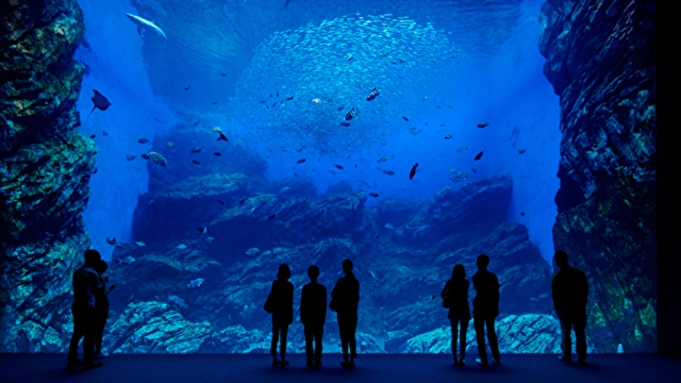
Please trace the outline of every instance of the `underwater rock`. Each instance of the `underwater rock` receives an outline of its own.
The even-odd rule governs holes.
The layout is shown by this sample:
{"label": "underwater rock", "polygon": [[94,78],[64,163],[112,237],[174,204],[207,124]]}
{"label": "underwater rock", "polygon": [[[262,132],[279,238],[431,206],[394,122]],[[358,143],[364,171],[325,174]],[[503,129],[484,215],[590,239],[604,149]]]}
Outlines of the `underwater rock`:
{"label": "underwater rock", "polygon": [[106,346],[110,353],[191,353],[199,351],[202,344],[211,334],[210,322],[192,322],[187,320],[178,312],[170,309],[169,304],[152,301],[130,303],[125,310],[110,327],[109,334],[105,334]]}
{"label": "underwater rock", "polygon": [[385,339],[385,351],[389,353],[395,353],[406,352],[407,348],[407,341],[414,336],[410,333],[403,331],[391,331],[387,333]]}
{"label": "underwater rock", "polygon": [[93,142],[77,133],[80,119],[76,106],[83,74],[83,66],[72,58],[84,35],[83,15],[76,1],[45,0],[36,2],[14,1],[3,5],[0,35],[0,101],[0,180],[0,262],[3,277],[0,284],[0,352],[63,351],[71,330],[70,319],[71,282],[69,276],[80,265],[84,251],[91,246],[89,238],[84,232],[81,215],[89,197],[88,183],[94,167],[96,152]]}
{"label": "underwater rock", "polygon": [[591,285],[588,312],[590,320],[587,332],[598,341],[598,352],[615,353],[620,342],[628,352],[657,351],[656,316],[657,218],[656,191],[655,1],[630,2],[619,0],[595,4],[560,0],[547,2],[542,7],[540,19],[544,28],[539,43],[540,51],[545,58],[544,73],[560,97],[562,138],[560,148],[561,158],[558,173],[560,188],[555,198],[559,213],[553,228],[554,248],[566,250],[570,257],[570,264],[585,271]]}
{"label": "underwater rock", "polygon": [[213,332],[210,337],[203,343],[199,352],[210,353],[268,353],[271,344],[271,340],[266,338],[262,331],[256,329],[252,330],[247,330],[240,324],[235,326],[230,326],[217,332]]}

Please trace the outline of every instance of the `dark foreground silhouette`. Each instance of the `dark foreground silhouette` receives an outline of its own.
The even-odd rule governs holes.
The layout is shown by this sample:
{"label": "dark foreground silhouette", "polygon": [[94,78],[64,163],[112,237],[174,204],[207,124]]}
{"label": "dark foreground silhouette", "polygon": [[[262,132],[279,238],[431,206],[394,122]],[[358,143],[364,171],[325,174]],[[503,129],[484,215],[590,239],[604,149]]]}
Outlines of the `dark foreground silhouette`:
{"label": "dark foreground silhouette", "polygon": [[579,364],[585,364],[587,350],[585,330],[587,321],[586,308],[589,289],[588,281],[584,272],[569,265],[567,253],[559,250],[554,255],[554,261],[560,270],[552,277],[552,296],[554,308],[559,319],[562,336],[561,345],[562,354],[560,360],[570,364],[572,360],[571,355],[572,344],[571,339],[571,332],[574,327],[576,339],[576,350]]}

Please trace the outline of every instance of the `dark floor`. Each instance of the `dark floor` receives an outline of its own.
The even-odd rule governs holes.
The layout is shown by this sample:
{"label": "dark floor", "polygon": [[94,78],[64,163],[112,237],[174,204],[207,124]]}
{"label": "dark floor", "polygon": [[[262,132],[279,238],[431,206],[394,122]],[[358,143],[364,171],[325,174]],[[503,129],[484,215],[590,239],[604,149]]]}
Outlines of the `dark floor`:
{"label": "dark floor", "polygon": [[466,367],[461,368],[451,365],[450,355],[407,355],[403,354],[381,355],[361,355],[356,359],[357,369],[344,371],[339,365],[340,355],[325,355],[321,369],[312,371],[305,368],[303,355],[290,355],[291,365],[283,369],[271,367],[271,356],[264,354],[252,355],[225,355],[203,354],[183,355],[117,354],[104,360],[104,366],[98,369],[86,371],[70,371],[66,369],[66,356],[59,354],[0,354],[0,383],[23,382],[95,382],[99,383],[148,382],[243,382],[254,383],[275,382],[279,383],[292,382],[395,382],[459,383],[510,382],[526,383],[541,382],[559,383],[566,382],[655,382],[666,383],[681,382],[681,360],[654,354],[643,354],[589,355],[589,366],[567,365],[560,362],[552,355],[502,355],[502,365],[484,368],[475,364],[473,355],[468,357]]}

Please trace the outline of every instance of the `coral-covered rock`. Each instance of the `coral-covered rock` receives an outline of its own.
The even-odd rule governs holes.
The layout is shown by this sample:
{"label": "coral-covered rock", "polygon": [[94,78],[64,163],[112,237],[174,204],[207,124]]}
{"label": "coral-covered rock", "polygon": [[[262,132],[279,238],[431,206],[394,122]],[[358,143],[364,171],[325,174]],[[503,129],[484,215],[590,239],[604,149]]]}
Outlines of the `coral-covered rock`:
{"label": "coral-covered rock", "polygon": [[655,2],[616,0],[596,3],[552,0],[543,4],[541,19],[544,28],[539,45],[541,53],[547,58],[543,71],[560,97],[561,113],[561,159],[558,173],[560,188],[555,198],[559,214],[553,227],[554,247],[568,251],[572,264],[584,270],[591,283],[588,330],[602,352],[615,352],[621,343],[625,351],[656,351],[656,345],[656,197],[655,20]]}

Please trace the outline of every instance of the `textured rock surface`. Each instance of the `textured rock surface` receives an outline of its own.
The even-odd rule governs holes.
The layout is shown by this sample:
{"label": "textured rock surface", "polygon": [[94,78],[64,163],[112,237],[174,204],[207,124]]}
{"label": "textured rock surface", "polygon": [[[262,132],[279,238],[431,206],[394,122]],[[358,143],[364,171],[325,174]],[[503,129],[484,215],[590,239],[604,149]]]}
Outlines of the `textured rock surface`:
{"label": "textured rock surface", "polygon": [[3,278],[0,282],[0,352],[30,351],[62,351],[71,331],[70,316],[70,275],[81,261],[83,252],[91,245],[88,236],[84,233],[81,216],[89,195],[88,183],[96,155],[94,144],[75,130],[79,124],[79,116],[75,107],[83,73],[82,65],[71,59],[84,34],[83,18],[76,1],[8,1],[0,11],[0,148],[0,267]]}
{"label": "textured rock surface", "polygon": [[588,330],[601,352],[615,352],[620,343],[626,352],[656,351],[656,167],[655,56],[655,2],[615,0],[600,2],[552,0],[543,4],[541,20],[544,28],[538,47],[547,60],[543,71],[560,97],[561,113],[561,159],[558,173],[561,183],[556,199],[559,214],[553,229],[555,247],[566,250],[571,256],[572,263],[586,272],[591,284]]}

